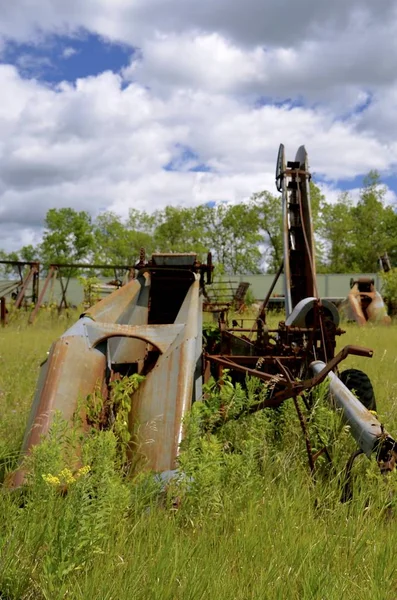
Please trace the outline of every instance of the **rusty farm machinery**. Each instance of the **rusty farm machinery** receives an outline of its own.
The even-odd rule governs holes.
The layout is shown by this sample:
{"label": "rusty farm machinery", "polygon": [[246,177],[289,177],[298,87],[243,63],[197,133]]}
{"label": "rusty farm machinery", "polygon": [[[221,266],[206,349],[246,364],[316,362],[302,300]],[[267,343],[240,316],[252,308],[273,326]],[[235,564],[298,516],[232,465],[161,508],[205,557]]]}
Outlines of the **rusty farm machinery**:
{"label": "rusty farm machinery", "polygon": [[[212,377],[220,379],[225,368],[234,380],[243,382],[248,374],[262,381],[267,393],[257,403],[249,408],[250,412],[281,405],[287,399],[293,399],[304,435],[311,472],[315,471],[317,458],[323,451],[313,453],[307,429],[303,403],[312,389],[328,378],[334,406],[340,408],[358,446],[348,469],[359,452],[375,457],[382,472],[394,470],[397,454],[397,445],[374,414],[375,403],[372,386],[364,372],[351,369],[338,374],[340,363],[349,355],[372,357],[371,349],[347,345],[336,355],[336,337],[343,333],[339,326],[339,315],[334,305],[319,298],[316,283],[315,255],[310,204],[310,177],[306,150],[303,146],[299,148],[294,161],[286,162],[284,148],[281,144],[277,160],[276,185],[282,196],[284,260],[253,324],[249,327],[235,320],[229,325],[227,311],[220,311],[218,338],[211,343],[203,335],[203,302],[207,296],[204,288],[211,284],[213,267],[210,255],[206,264],[199,262],[195,254],[156,253],[147,261],[143,254],[136,266],[135,278],[82,314],[79,320],[54,343],[42,367],[23,443],[22,457],[49,431],[55,413],[60,412],[67,421],[71,421],[75,412],[81,409],[81,401],[99,387],[104,405],[112,406],[112,381],[137,373],[143,376],[143,381],[132,395],[128,426],[131,435],[130,455],[139,452],[146,468],[159,473],[176,469],[179,447],[184,435],[184,419],[194,402],[202,400],[202,384]],[[273,329],[266,323],[266,307],[276,282],[283,273],[286,319]],[[11,479],[11,485],[18,486],[25,481],[23,459]]]}

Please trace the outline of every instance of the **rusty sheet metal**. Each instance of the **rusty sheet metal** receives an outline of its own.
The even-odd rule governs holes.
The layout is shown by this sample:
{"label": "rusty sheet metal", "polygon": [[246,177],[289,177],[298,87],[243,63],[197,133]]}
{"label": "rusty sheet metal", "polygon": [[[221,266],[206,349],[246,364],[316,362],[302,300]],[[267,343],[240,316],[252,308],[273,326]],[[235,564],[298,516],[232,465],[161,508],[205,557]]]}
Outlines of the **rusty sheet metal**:
{"label": "rusty sheet metal", "polygon": [[[42,367],[31,410],[22,449],[22,456],[26,454],[33,446],[39,443],[42,436],[47,434],[55,413],[59,411],[66,420],[70,422],[78,406],[78,402],[92,392],[97,384],[102,382],[106,366],[106,356],[98,350],[88,348],[86,340],[79,336],[64,336],[53,344],[48,358]],[[22,484],[25,475],[23,470],[18,470],[13,477],[10,485],[18,486]]]}
{"label": "rusty sheet metal", "polygon": [[[124,364],[134,361],[138,366],[138,372],[140,372],[145,358],[147,347],[146,342],[137,339],[125,338],[111,338],[108,345],[111,363]],[[151,278],[148,272],[137,278],[141,283],[141,289],[138,295],[135,296],[121,316],[117,321],[130,325],[145,325],[148,323],[149,303],[149,297]]]}
{"label": "rusty sheet metal", "polygon": [[133,396],[130,418],[130,431],[134,431],[134,443],[133,452],[141,456],[146,468],[158,471],[165,471],[175,468],[180,443],[183,437],[183,419],[192,404],[192,398],[201,396],[201,368],[197,370],[201,355],[202,319],[202,299],[200,295],[199,275],[195,275],[195,282],[190,287],[175,321],[175,326],[181,327],[180,332],[173,343],[164,354],[160,356],[157,362]]}
{"label": "rusty sheet metal", "polygon": [[314,243],[311,214],[308,162],[307,154],[304,146],[299,147],[295,158],[295,162],[286,164],[284,148],[281,144],[277,164],[278,177],[280,182],[279,188],[282,193],[283,221],[284,273],[284,283],[286,316],[288,317],[297,303],[303,298],[317,296]]}
{"label": "rusty sheet metal", "polygon": [[23,280],[21,288],[15,302],[14,308],[19,308],[21,305],[24,297],[28,288],[30,280],[36,275],[34,274],[38,274],[39,268],[38,263],[31,263],[29,271]]}
{"label": "rusty sheet metal", "polygon": [[153,265],[165,267],[182,268],[190,267],[194,265],[197,260],[197,253],[156,253],[152,255],[152,259]]}
{"label": "rusty sheet metal", "polygon": [[[86,337],[90,347],[95,347],[102,341],[106,340],[112,337],[126,337],[139,339],[156,347],[163,354],[182,331],[184,327],[184,324],[164,325],[139,325],[135,326],[118,324],[92,322],[90,319],[83,318],[81,322]],[[129,362],[135,361],[134,356],[129,356]]]}
{"label": "rusty sheet metal", "polygon": [[145,278],[139,278],[131,281],[108,296],[100,301],[94,306],[85,312],[84,315],[92,319],[92,320],[107,323],[112,323],[119,322],[123,315],[128,309],[130,304],[137,301],[143,285],[145,285]]}
{"label": "rusty sheet metal", "polygon": [[47,275],[42,289],[35,305],[29,317],[28,322],[29,324],[33,324],[40,308],[43,302],[47,288],[51,280],[56,274],[56,269],[52,266],[50,266],[49,270]]}
{"label": "rusty sheet metal", "polygon": [[[330,372],[328,376],[330,383],[330,390],[338,407],[343,410],[344,416],[351,429],[351,433],[361,449],[369,458],[377,448],[378,444],[386,435],[381,424],[375,416],[369,411],[364,406],[334,373]],[[314,361],[310,366],[315,373],[318,374],[327,367],[323,361]]]}

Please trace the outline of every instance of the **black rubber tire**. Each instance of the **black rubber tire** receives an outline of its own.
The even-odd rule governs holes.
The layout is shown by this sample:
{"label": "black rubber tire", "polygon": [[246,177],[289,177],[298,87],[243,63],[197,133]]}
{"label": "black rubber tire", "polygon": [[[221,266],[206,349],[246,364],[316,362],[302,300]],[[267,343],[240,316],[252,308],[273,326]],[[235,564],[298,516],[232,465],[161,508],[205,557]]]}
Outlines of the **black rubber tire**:
{"label": "black rubber tire", "polygon": [[376,400],[372,384],[367,374],[360,370],[356,369],[348,369],[340,373],[340,379],[346,386],[349,390],[353,391],[356,396],[360,401],[368,410],[377,411]]}

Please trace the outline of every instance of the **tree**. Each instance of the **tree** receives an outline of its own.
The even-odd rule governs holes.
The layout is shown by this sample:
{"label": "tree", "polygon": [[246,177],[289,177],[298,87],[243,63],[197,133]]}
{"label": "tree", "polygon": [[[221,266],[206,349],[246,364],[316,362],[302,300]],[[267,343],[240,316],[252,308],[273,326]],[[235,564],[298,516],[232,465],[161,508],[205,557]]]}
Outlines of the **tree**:
{"label": "tree", "polygon": [[281,198],[274,195],[267,191],[263,191],[253,195],[251,199],[256,206],[258,211],[258,230],[262,232],[263,240],[265,244],[265,249],[264,258],[269,272],[276,272],[278,269],[283,259],[282,216],[282,205]]}
{"label": "tree", "polygon": [[23,246],[19,252],[20,258],[23,261],[32,262],[39,261],[40,248],[36,247],[32,245],[25,245],[27,246]]}
{"label": "tree", "polygon": [[[4,264],[0,264],[0,276],[6,276],[12,274],[18,274],[18,268],[12,265]],[[19,261],[19,257],[17,252],[13,252],[7,253],[0,249],[0,261]]]}
{"label": "tree", "polygon": [[200,207],[196,208],[187,208],[167,206],[164,210],[156,212],[155,216],[157,224],[154,233],[154,239],[156,248],[160,251],[167,252],[196,252],[201,259],[207,250],[205,243],[205,215],[208,213]]}
{"label": "tree", "polygon": [[396,259],[397,250],[396,246],[397,222],[397,217],[392,207],[384,205],[386,188],[381,184],[379,174],[375,171],[371,171],[365,178],[358,203],[352,210],[353,217],[355,225],[354,230],[355,241],[353,245],[352,254],[360,272],[372,272],[377,269],[379,256],[387,251],[392,259]]}
{"label": "tree", "polygon": [[321,213],[321,218],[318,223],[318,236],[322,238],[323,244],[322,260],[319,265],[318,271],[339,273],[348,272],[354,270],[354,260],[353,252],[355,241],[353,207],[352,199],[348,193],[342,193],[335,204],[323,203]]}
{"label": "tree", "polygon": [[[276,196],[267,191],[262,191],[253,195],[251,199],[257,206],[259,214],[259,227],[263,235],[265,247],[264,258],[268,271],[273,272],[277,271],[283,259],[283,237],[282,233],[283,227],[282,204],[282,200],[281,196]],[[321,212],[325,202],[325,198],[318,186],[311,181],[310,184],[310,191],[313,227],[315,235],[316,252],[317,258],[321,260],[323,250],[321,238],[317,233],[318,225],[321,218]]]}
{"label": "tree", "polygon": [[91,259],[94,246],[93,228],[91,218],[87,212],[83,211],[78,212],[71,208],[62,208],[60,209],[51,209],[47,212],[45,220],[45,230],[43,236],[43,240],[40,248],[42,261],[48,264],[53,263],[69,263],[84,262]]}
{"label": "tree", "polygon": [[258,208],[253,202],[234,205],[219,204],[212,208],[207,207],[207,216],[205,224],[205,239],[207,247],[211,249],[214,259],[223,269],[227,273],[260,273],[260,267],[261,253],[259,248],[262,238],[259,228]]}
{"label": "tree", "polygon": [[95,252],[96,260],[105,264],[133,265],[138,261],[141,247],[145,247],[150,252],[152,248],[152,238],[148,233],[131,229],[128,224],[123,223],[120,217],[111,212],[105,212],[97,218],[94,226]]}

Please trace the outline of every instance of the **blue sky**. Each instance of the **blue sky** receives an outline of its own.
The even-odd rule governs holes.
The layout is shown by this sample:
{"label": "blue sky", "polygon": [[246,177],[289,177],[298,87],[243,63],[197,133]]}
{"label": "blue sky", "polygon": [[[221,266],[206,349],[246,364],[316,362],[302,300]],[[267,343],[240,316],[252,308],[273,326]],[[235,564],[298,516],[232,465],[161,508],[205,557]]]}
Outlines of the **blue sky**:
{"label": "blue sky", "polygon": [[390,0],[380,4],[361,0],[359,15],[353,5],[340,0],[328,4],[307,0],[292,20],[282,18],[296,7],[288,0],[282,6],[269,0],[233,0],[232,9],[229,0],[183,0],[132,2],[101,0],[83,3],[73,0],[21,0],[21,4],[7,3],[0,22],[0,234],[2,247],[9,251],[40,240],[43,220],[48,208],[68,206],[89,211],[94,216],[107,209],[125,217],[131,207],[152,211],[168,204],[185,206],[226,201],[239,202],[264,189],[276,193],[274,182],[275,163],[279,144],[284,143],[290,161],[301,144],[306,144],[312,173],[330,202],[342,191],[358,189],[369,170],[378,169],[387,187],[387,202],[396,201],[397,127],[397,70],[391,58],[397,53],[395,4]]}
{"label": "blue sky", "polygon": [[131,59],[138,51],[131,46],[108,40],[96,34],[84,30],[73,36],[50,36],[40,43],[18,43],[14,41],[7,43],[1,62],[15,65],[25,78],[37,78],[51,84],[55,84],[65,80],[73,83],[76,79],[99,75],[102,71],[110,70],[116,72],[120,72],[122,68],[127,67]]}

